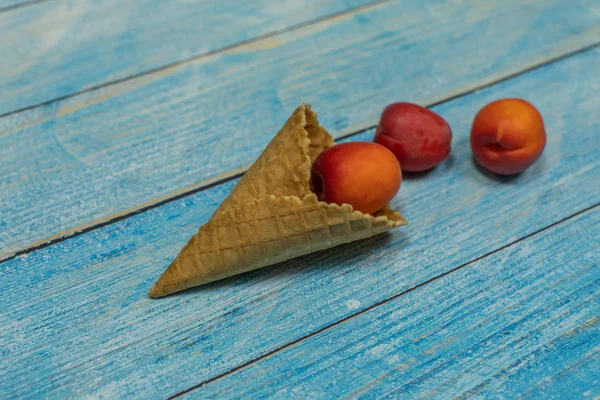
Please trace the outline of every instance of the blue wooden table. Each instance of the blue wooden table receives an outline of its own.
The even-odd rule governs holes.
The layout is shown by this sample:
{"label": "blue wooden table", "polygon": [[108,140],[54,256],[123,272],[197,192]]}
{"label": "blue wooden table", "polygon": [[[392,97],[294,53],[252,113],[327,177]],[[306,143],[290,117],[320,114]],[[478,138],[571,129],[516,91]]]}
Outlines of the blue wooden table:
{"label": "blue wooden table", "polygon": [[[599,398],[600,387],[600,0],[220,0],[184,1],[0,0],[0,398],[382,398]],[[454,135],[451,158],[427,174],[407,175],[393,205],[411,222],[407,227],[158,300],[149,299],[147,291],[186,242],[209,217],[290,114],[302,101],[313,105],[325,127],[340,141],[371,140],[382,108],[399,100],[427,105],[450,122]],[[520,96],[534,103],[545,119],[549,142],[541,159],[523,174],[509,178],[490,175],[473,164],[468,138],[474,114],[492,99]]]}

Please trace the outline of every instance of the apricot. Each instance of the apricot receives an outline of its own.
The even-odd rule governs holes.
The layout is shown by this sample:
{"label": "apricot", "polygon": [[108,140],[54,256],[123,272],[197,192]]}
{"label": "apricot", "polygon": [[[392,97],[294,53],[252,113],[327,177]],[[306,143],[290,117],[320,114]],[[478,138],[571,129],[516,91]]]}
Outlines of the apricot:
{"label": "apricot", "polygon": [[341,205],[345,203],[349,204],[356,210],[366,213],[372,214],[379,210],[393,198],[400,188],[402,177],[400,166],[394,154],[384,147],[375,143],[363,142],[351,142],[334,146],[322,152],[313,162],[311,181],[313,190],[321,201]]}
{"label": "apricot", "polygon": [[428,109],[412,103],[395,103],[386,107],[383,112],[375,136],[375,142],[386,147],[396,155],[403,171],[415,172],[428,170],[436,166],[446,159],[450,153],[451,147],[452,133],[449,125],[442,117]]}
{"label": "apricot", "polygon": [[473,121],[470,137],[470,143],[475,160],[484,168],[495,173],[506,175],[518,174],[533,164],[542,155],[546,142],[546,134],[542,116],[534,106],[525,100],[514,98],[509,98],[491,102],[480,110]]}

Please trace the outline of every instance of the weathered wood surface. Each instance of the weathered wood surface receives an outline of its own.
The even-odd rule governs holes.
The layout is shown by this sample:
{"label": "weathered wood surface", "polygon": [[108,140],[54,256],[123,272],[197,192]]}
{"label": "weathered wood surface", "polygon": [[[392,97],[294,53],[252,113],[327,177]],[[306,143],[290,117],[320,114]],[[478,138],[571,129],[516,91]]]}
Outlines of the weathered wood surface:
{"label": "weathered wood surface", "polygon": [[392,1],[222,52],[152,74],[0,119],[0,257],[103,221],[216,179],[252,162],[295,107],[303,101],[312,103],[320,113],[323,123],[334,132],[349,132],[372,125],[387,102],[402,100],[430,103],[459,94],[600,40],[600,1],[567,2],[558,0],[454,1]]}
{"label": "weathered wood surface", "polygon": [[321,333],[190,393],[189,398],[293,398],[297,399],[366,398],[447,398],[560,399],[597,398],[600,394],[600,220],[600,206],[487,257]]}
{"label": "weathered wood surface", "polygon": [[[600,156],[596,150],[600,129],[600,75],[600,50],[592,50],[435,108],[454,127],[453,157],[430,173],[406,179],[395,203],[412,224],[393,233],[296,260],[155,302],[146,297],[147,290],[199,224],[204,223],[235,182],[223,184],[0,264],[1,293],[0,347],[4,364],[0,372],[0,392],[34,397],[45,396],[91,395],[156,397],[176,394],[427,281],[582,210],[600,203]],[[472,117],[481,106],[492,99],[508,96],[526,97],[534,103],[546,118],[549,141],[542,159],[523,174],[511,179],[491,177],[473,166],[467,137]],[[352,139],[367,140],[373,135],[371,130]],[[510,333],[505,340],[519,337]]]}
{"label": "weathered wood surface", "polygon": [[159,0],[135,0],[131,1],[113,0],[53,0],[13,10],[0,14],[1,49],[0,68],[0,115],[33,106],[95,87],[145,73],[262,36],[367,5],[377,0],[279,0],[275,2],[232,0],[207,0],[201,1],[171,0],[167,2]]}

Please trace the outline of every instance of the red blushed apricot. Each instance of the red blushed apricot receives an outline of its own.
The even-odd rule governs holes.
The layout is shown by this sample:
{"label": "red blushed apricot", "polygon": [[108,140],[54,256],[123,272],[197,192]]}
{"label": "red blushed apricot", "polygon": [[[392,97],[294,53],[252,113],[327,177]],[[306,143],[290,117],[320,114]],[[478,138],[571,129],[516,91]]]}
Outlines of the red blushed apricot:
{"label": "red blushed apricot", "polygon": [[366,213],[372,214],[379,210],[393,198],[400,188],[402,177],[400,166],[394,154],[384,147],[374,143],[364,142],[353,142],[336,145],[321,153],[315,160],[312,167],[312,174],[311,178],[313,189],[321,201],[341,205],[345,203],[349,204],[356,210]]}
{"label": "red blushed apricot", "polygon": [[541,155],[546,143],[546,134],[542,117],[537,109],[526,100],[512,98],[498,100],[488,104],[478,112],[473,122],[470,139],[471,147],[476,161],[484,168],[495,173],[506,175],[518,174],[533,164]]}
{"label": "red blushed apricot", "polygon": [[447,158],[450,153],[451,148],[452,132],[447,122],[439,115],[424,107],[410,103],[395,103],[386,107],[382,114],[375,136],[375,142],[384,146],[395,154],[403,171],[415,172],[428,170],[436,166]]}

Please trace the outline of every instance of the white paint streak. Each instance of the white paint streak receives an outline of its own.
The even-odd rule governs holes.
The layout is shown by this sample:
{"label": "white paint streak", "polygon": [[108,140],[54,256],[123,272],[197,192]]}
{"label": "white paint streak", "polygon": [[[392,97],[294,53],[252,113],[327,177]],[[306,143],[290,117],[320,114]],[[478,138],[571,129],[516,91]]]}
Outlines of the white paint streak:
{"label": "white paint streak", "polygon": [[347,308],[351,310],[353,310],[357,309],[361,306],[361,302],[357,300],[348,300],[346,303]]}

